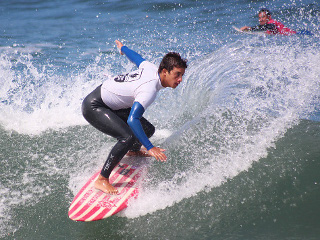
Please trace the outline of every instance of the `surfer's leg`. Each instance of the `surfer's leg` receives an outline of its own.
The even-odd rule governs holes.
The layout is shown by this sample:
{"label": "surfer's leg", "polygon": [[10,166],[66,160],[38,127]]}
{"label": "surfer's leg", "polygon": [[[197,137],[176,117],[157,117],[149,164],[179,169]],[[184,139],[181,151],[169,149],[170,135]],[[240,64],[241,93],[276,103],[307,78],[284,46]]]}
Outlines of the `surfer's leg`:
{"label": "surfer's leg", "polygon": [[118,116],[115,112],[109,108],[102,102],[100,94],[100,89],[98,88],[95,90],[84,99],[82,106],[82,111],[85,118],[90,124],[99,130],[117,139],[118,141],[112,149],[102,169],[101,174],[97,181],[95,185],[99,190],[113,194],[117,193],[116,189],[109,183],[109,177],[113,169],[133,145],[135,141],[135,137],[133,133],[130,128],[125,121]]}
{"label": "surfer's leg", "polygon": [[[134,137],[132,132],[130,128],[120,119],[112,113],[107,114],[113,122],[112,126],[113,130],[112,133],[114,137],[118,139],[118,141],[113,148],[112,148],[102,169],[100,175],[95,183],[95,187],[100,190],[107,193],[114,194],[118,194],[117,189],[112,186],[109,181],[109,177],[112,171],[119,162],[128,151],[134,142]],[[115,120],[118,118],[119,121]]]}

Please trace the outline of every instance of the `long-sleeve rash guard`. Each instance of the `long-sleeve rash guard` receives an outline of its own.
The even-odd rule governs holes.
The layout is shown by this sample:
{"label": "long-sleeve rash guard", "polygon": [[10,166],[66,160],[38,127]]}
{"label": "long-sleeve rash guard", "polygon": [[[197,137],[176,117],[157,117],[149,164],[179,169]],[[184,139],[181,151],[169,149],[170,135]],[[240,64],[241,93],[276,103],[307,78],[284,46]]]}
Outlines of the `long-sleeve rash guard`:
{"label": "long-sleeve rash guard", "polygon": [[163,88],[160,79],[158,72],[158,68],[153,64],[147,61],[134,51],[125,46],[120,49],[128,58],[131,61],[136,64],[139,69],[127,74],[119,75],[104,82],[101,88],[101,97],[104,103],[112,109],[115,110],[131,108],[131,111],[129,116],[127,122],[133,132],[140,142],[145,146],[147,150],[150,150],[153,146],[144,132],[140,122],[140,119],[147,108],[155,99],[158,91]]}
{"label": "long-sleeve rash guard", "polygon": [[127,122],[130,127],[143,146],[145,146],[147,150],[149,150],[154,147],[147,137],[143,130],[140,120],[144,112],[144,109],[142,105],[138,102],[134,102],[134,103],[131,109],[130,114],[128,118]]}
{"label": "long-sleeve rash guard", "polygon": [[133,62],[139,69],[140,64],[144,61],[146,60],[139,55],[139,54],[125,46],[122,46],[121,48],[121,52],[125,54],[131,62]]}

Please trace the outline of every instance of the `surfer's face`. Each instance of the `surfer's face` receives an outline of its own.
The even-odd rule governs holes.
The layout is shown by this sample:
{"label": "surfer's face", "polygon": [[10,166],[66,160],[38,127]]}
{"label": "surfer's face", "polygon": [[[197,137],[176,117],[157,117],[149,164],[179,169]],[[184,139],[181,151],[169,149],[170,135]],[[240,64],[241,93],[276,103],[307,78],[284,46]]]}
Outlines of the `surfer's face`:
{"label": "surfer's face", "polygon": [[162,82],[161,80],[162,84],[163,87],[167,87],[176,88],[182,81],[182,77],[184,74],[185,73],[185,69],[183,68],[179,68],[175,67],[169,72],[165,69],[163,69],[163,77],[164,75]]}
{"label": "surfer's face", "polygon": [[268,16],[265,12],[261,12],[259,15],[259,23],[260,25],[264,25],[267,24],[268,20],[269,22],[269,17]]}

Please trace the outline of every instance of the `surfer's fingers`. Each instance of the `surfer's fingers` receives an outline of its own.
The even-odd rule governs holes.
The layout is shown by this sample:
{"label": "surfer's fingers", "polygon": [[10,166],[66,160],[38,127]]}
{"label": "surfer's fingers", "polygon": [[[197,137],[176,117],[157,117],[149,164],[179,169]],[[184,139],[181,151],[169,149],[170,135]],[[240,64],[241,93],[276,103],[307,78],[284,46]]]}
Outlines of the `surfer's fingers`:
{"label": "surfer's fingers", "polygon": [[163,162],[167,160],[167,158],[165,154],[161,152],[160,153],[158,156],[158,160],[162,161]]}
{"label": "surfer's fingers", "polygon": [[156,160],[161,161],[166,161],[167,158],[166,155],[162,152],[166,150],[156,147],[154,147],[148,151],[150,155],[156,158]]}
{"label": "surfer's fingers", "polygon": [[160,161],[158,160],[162,161],[161,158],[162,157],[158,154],[155,153],[151,155],[158,161]]}
{"label": "surfer's fingers", "polygon": [[115,42],[118,48],[121,49],[122,45],[123,46],[122,42],[118,41],[120,40],[115,40]]}
{"label": "surfer's fingers", "polygon": [[119,51],[122,56],[123,54],[123,52],[122,54],[121,49],[123,45],[119,40],[115,40],[115,42]]}

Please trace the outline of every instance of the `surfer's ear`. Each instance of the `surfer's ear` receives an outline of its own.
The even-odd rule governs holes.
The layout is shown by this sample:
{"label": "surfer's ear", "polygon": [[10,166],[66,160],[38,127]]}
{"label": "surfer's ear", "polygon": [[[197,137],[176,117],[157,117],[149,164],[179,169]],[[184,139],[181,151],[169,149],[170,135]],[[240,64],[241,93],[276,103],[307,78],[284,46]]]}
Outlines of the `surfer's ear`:
{"label": "surfer's ear", "polygon": [[163,68],[160,73],[161,74],[166,75],[170,72],[165,68]]}

